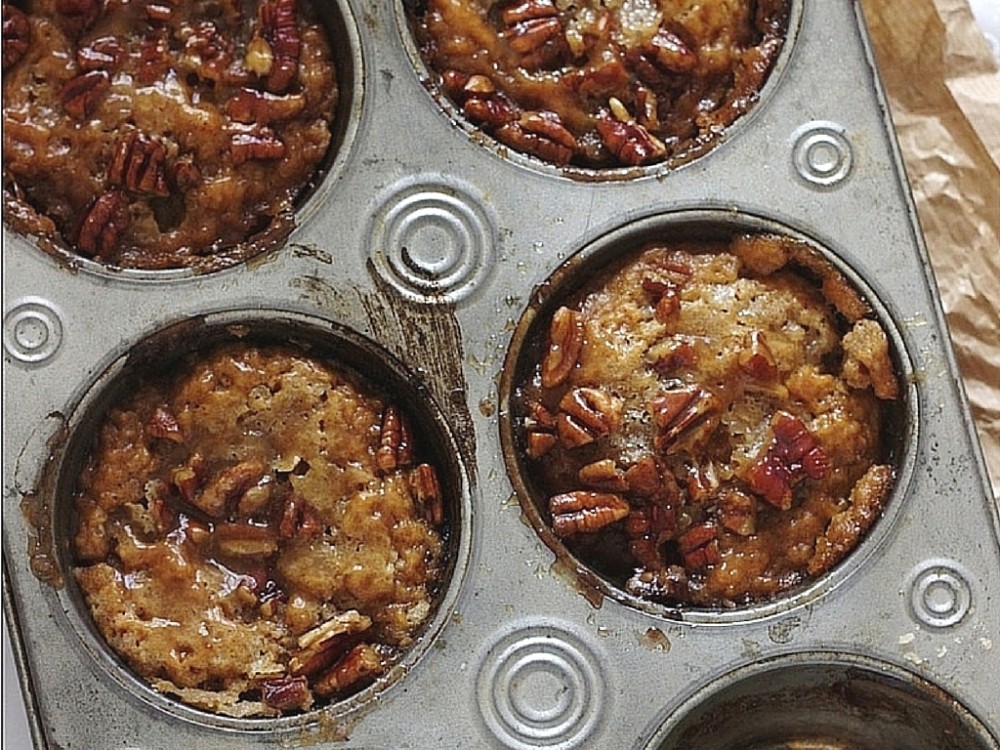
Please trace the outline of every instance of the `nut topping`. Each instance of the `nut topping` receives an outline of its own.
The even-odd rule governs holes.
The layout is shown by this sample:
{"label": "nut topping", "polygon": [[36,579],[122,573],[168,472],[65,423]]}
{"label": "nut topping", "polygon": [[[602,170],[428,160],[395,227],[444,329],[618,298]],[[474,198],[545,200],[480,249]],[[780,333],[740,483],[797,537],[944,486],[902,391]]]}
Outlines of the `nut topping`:
{"label": "nut topping", "polygon": [[581,483],[590,488],[601,491],[618,493],[628,491],[628,484],[625,478],[625,472],[617,466],[613,459],[607,458],[582,466],[578,472],[578,478]]}
{"label": "nut topping", "polygon": [[717,539],[718,529],[713,523],[702,523],[689,529],[678,538],[678,547],[684,560],[684,564],[687,569],[699,569],[721,562]]}
{"label": "nut topping", "polygon": [[150,419],[145,426],[145,430],[146,434],[152,437],[167,440],[176,443],[184,443],[184,437],[176,418],[169,410],[166,406],[161,405],[156,408]]}
{"label": "nut topping", "polygon": [[556,536],[565,537],[580,533],[593,532],[624,518],[629,514],[630,506],[619,494],[582,491],[575,491],[554,496],[549,499],[549,510],[552,516],[552,526]]}
{"label": "nut topping", "polygon": [[408,478],[413,494],[415,503],[421,511],[421,515],[427,522],[436,527],[442,525],[444,521],[444,510],[442,494],[436,471],[432,465],[424,463],[417,466],[411,471]]}
{"label": "nut topping", "polygon": [[557,443],[555,416],[538,401],[532,401],[529,407],[529,416],[524,417],[524,425],[526,433],[527,453],[532,458],[538,458],[547,453]]}
{"label": "nut topping", "polygon": [[225,111],[233,120],[241,123],[266,125],[272,122],[291,119],[299,115],[306,106],[305,96],[298,94],[280,96],[247,88],[240,88],[226,104]]}
{"label": "nut topping", "polygon": [[728,530],[741,536],[750,536],[756,532],[756,500],[748,494],[736,489],[729,489],[721,497],[718,502],[717,515],[723,527]]}
{"label": "nut topping", "polygon": [[829,469],[829,462],[825,453],[801,420],[785,412],[778,412],[772,420],[773,441],[764,455],[750,467],[747,479],[751,490],[772,505],[782,510],[788,510],[792,504],[792,487],[807,477],[815,480],[823,478]]}
{"label": "nut topping", "polygon": [[214,530],[213,539],[218,553],[223,556],[233,558],[265,558],[275,553],[278,548],[278,540],[271,528],[242,523],[216,523]]}
{"label": "nut topping", "polygon": [[86,215],[80,227],[77,240],[77,247],[86,255],[102,258],[110,254],[116,247],[120,237],[130,224],[130,218],[127,201],[120,191],[112,189],[105,192],[95,201]]}
{"label": "nut topping", "polygon": [[75,119],[82,120],[90,116],[94,113],[110,86],[110,79],[108,73],[102,70],[94,70],[77,76],[68,82],[61,92],[60,97],[66,112]]}
{"label": "nut topping", "polygon": [[2,6],[2,65],[4,69],[15,65],[23,56],[29,47],[31,35],[30,25],[26,16],[21,10],[5,2]]}
{"label": "nut topping", "polygon": [[230,141],[230,152],[234,165],[239,165],[250,160],[272,160],[281,159],[285,154],[285,145],[269,128],[260,128],[259,130],[232,134]]}
{"label": "nut topping", "polygon": [[497,129],[495,135],[499,140],[520,150],[561,166],[569,163],[578,147],[577,141],[554,112],[525,112],[516,120],[505,124]]}
{"label": "nut topping", "polygon": [[355,644],[356,639],[373,625],[371,619],[355,610],[348,610],[313,628],[298,638],[298,650],[292,656],[289,662],[289,672],[295,676],[305,675],[313,676],[328,668],[350,648]]}
{"label": "nut topping", "polygon": [[381,473],[388,473],[398,468],[404,468],[410,466],[413,461],[413,446],[411,430],[407,418],[395,405],[390,405],[383,411],[379,440],[379,446],[376,452],[376,463]]}
{"label": "nut topping", "polygon": [[267,89],[273,93],[282,93],[290,87],[297,77],[301,43],[301,36],[298,25],[296,0],[272,0],[261,4],[259,11],[260,37],[267,44],[271,55],[271,63],[265,79]]}
{"label": "nut topping", "polygon": [[208,481],[202,492],[194,497],[191,501],[197,508],[212,517],[219,518],[225,516],[228,505],[235,501],[246,491],[258,483],[265,474],[266,468],[260,461],[247,460],[222,470]]}
{"label": "nut topping", "polygon": [[543,387],[552,388],[559,386],[565,381],[576,365],[584,342],[584,328],[582,315],[575,310],[565,307],[560,307],[555,311],[550,325],[549,344],[541,368],[541,382]]}
{"label": "nut topping", "polygon": [[557,431],[561,442],[568,448],[573,448],[588,444],[606,435],[621,423],[623,405],[621,401],[599,388],[580,387],[569,390],[558,403],[560,411],[557,417]]}
{"label": "nut topping", "polygon": [[659,432],[655,438],[656,447],[662,452],[667,452],[685,431],[689,430],[717,407],[717,399],[711,392],[699,386],[685,386],[664,391],[650,402],[649,408]]}
{"label": "nut topping", "polygon": [[78,48],[76,54],[77,64],[83,71],[89,71],[101,69],[110,70],[114,68],[126,58],[126,52],[116,38],[112,36],[96,38],[88,44]]}
{"label": "nut topping", "polygon": [[755,380],[763,382],[771,382],[777,379],[779,373],[773,354],[767,344],[764,333],[760,331],[752,331],[747,335],[744,349],[740,350],[738,357],[740,369]]}
{"label": "nut topping", "polygon": [[166,151],[162,144],[138,131],[132,131],[120,141],[108,170],[108,180],[110,184],[125,188],[133,192],[164,196],[169,194],[165,173]]}
{"label": "nut topping", "polygon": [[606,147],[622,163],[631,166],[637,166],[665,158],[667,151],[666,146],[633,118],[617,99],[611,98],[611,110],[602,110],[596,121],[596,129]]}
{"label": "nut topping", "polygon": [[295,677],[286,676],[284,677],[268,679],[261,683],[261,698],[264,703],[280,711],[285,711],[295,709],[306,710],[312,706],[312,695],[308,686],[308,681],[305,676]]}
{"label": "nut topping", "polygon": [[327,696],[337,694],[356,687],[363,683],[380,675],[384,672],[385,666],[381,657],[375,647],[367,643],[361,643],[355,646],[324,674],[319,677],[314,684],[314,690],[318,695]]}

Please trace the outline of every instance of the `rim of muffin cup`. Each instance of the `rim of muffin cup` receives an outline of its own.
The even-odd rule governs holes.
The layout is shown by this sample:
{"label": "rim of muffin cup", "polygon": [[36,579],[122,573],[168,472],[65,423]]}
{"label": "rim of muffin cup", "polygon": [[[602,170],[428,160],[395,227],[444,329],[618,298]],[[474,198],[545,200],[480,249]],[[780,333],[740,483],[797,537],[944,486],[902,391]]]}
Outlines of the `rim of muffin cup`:
{"label": "rim of muffin cup", "polygon": [[946,746],[955,750],[991,750],[997,742],[986,725],[967,707],[940,686],[902,666],[849,650],[820,650],[782,654],[740,666],[696,688],[681,704],[654,724],[643,750],[679,750],[696,746],[702,750],[720,750],[737,746],[751,750],[785,747],[846,748],[853,750],[877,750],[887,747],[906,747],[910,750],[934,750]]}
{"label": "rim of muffin cup", "polygon": [[[470,554],[472,516],[468,465],[445,417],[429,392],[399,360],[368,338],[336,323],[301,312],[282,309],[227,309],[194,314],[167,324],[122,348],[73,400],[60,444],[53,449],[39,485],[52,491],[51,523],[56,561],[63,585],[57,589],[59,617],[78,637],[76,647],[85,652],[96,671],[107,681],[176,718],[219,728],[252,731],[299,729],[332,718],[344,718],[376,702],[421,663],[449,622],[466,573]],[[441,578],[431,593],[431,613],[413,635],[413,644],[401,650],[384,673],[362,689],[325,701],[307,710],[279,716],[235,717],[197,706],[155,688],[135,672],[105,639],[95,621],[73,573],[77,561],[72,542],[76,513],[74,496],[84,465],[96,444],[96,436],[109,411],[130,395],[130,389],[147,375],[158,377],[190,355],[211,354],[221,346],[241,343],[279,346],[315,358],[355,377],[366,391],[402,405],[415,436],[421,436],[422,456],[435,467],[445,500]]]}
{"label": "rim of muffin cup", "polygon": [[417,20],[410,9],[418,0],[394,0],[397,22],[402,42],[418,80],[446,119],[480,147],[501,159],[531,171],[581,182],[610,182],[633,181],[648,177],[666,178],[669,173],[699,161],[720,150],[725,150],[731,141],[746,129],[752,128],[754,120],[776,95],[795,48],[806,0],[789,0],[789,14],[782,47],[760,88],[756,90],[748,107],[732,121],[706,142],[693,145],[668,158],[647,165],[605,167],[559,166],[505,144],[465,117],[460,107],[444,92],[440,83],[440,75],[430,68],[416,43],[414,25]]}
{"label": "rim of muffin cup", "polygon": [[231,271],[262,260],[286,246],[298,228],[317,212],[337,178],[344,170],[359,127],[364,91],[364,72],[361,40],[353,10],[348,0],[313,0],[311,7],[317,19],[327,30],[338,90],[338,100],[329,124],[331,138],[325,154],[285,214],[274,217],[269,226],[233,246],[240,251],[237,259],[212,263],[218,252],[203,256],[207,262],[184,267],[149,269],[118,266],[88,257],[76,251],[68,240],[58,231],[52,235],[42,235],[32,231],[29,225],[34,219],[46,217],[27,201],[16,197],[5,187],[3,191],[3,230],[68,269],[106,278],[138,282],[184,280]]}
{"label": "rim of muffin cup", "polygon": [[[501,450],[508,476],[529,525],[567,571],[573,586],[594,602],[609,598],[629,608],[673,622],[715,624],[740,623],[775,616],[819,600],[868,563],[886,543],[904,502],[914,469],[919,430],[918,402],[912,361],[894,316],[861,275],[835,252],[836,243],[824,243],[784,222],[750,211],[716,208],[676,209],[639,218],[612,229],[585,243],[531,291],[528,303],[516,325],[501,372],[499,393]],[[846,555],[822,574],[776,593],[766,600],[732,607],[664,604],[632,594],[571,551],[549,523],[545,485],[532,479],[533,472],[517,424],[516,393],[529,379],[542,351],[552,315],[561,303],[586,288],[596,274],[628,257],[637,257],[650,242],[668,244],[677,240],[724,240],[739,234],[776,234],[805,244],[835,269],[871,308],[871,318],[880,324],[888,340],[890,357],[900,389],[896,401],[881,404],[882,449],[878,459],[893,468],[893,481],[874,523]]]}

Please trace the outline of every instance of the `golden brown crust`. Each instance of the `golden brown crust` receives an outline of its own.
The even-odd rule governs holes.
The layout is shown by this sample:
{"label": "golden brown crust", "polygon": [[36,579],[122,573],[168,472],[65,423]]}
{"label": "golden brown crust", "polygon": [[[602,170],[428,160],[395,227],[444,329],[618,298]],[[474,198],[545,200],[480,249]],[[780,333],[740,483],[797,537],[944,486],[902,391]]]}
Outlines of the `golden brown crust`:
{"label": "golden brown crust", "polygon": [[[360,680],[373,678],[371,655],[378,652],[383,670],[412,642],[429,615],[441,576],[443,545],[440,527],[424,519],[424,506],[411,490],[412,463],[386,473],[376,465],[385,401],[366,392],[356,379],[292,349],[228,346],[192,363],[174,379],[146,385],[110,414],[81,479],[74,549],[77,555],[76,577],[98,626],[110,645],[146,680],[202,707],[232,715],[280,712],[312,705],[311,684],[331,672],[358,642],[369,645]],[[364,623],[339,636],[338,622]]]}

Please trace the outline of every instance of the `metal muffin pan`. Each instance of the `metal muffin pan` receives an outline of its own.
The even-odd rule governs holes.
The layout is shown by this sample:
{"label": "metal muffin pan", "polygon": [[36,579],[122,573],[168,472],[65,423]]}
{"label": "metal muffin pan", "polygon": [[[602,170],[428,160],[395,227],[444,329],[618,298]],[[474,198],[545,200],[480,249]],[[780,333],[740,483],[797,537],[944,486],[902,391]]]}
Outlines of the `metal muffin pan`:
{"label": "metal muffin pan", "polygon": [[[350,114],[339,150],[284,246],[239,266],[207,275],[117,271],[58,257],[4,227],[4,596],[36,745],[51,748],[262,748],[277,745],[358,748],[608,748],[755,747],[952,747],[977,750],[1000,746],[1000,695],[992,677],[1000,667],[1000,526],[864,31],[855,3],[796,2],[791,42],[757,106],[712,152],[679,168],[651,168],[632,175],[580,176],[508,154],[470,131],[441,106],[413,52],[402,3],[348,0],[339,6],[352,52]],[[780,227],[821,247],[869,298],[890,335],[906,393],[898,413],[897,483],[885,513],[855,553],[833,572],[784,600],[731,612],[667,612],[617,598],[548,547],[527,516],[504,457],[505,393],[516,330],[549,284],[602,244],[699,224],[715,227]],[[93,632],[68,579],[65,488],[79,438],[124,371],[168,340],[174,346],[247,331],[314,340],[389,384],[414,381],[411,396],[428,399],[420,410],[454,456],[451,463],[452,571],[439,608],[417,645],[387,679],[349,700],[297,717],[243,720],[212,716],[155,693],[123,668]]]}

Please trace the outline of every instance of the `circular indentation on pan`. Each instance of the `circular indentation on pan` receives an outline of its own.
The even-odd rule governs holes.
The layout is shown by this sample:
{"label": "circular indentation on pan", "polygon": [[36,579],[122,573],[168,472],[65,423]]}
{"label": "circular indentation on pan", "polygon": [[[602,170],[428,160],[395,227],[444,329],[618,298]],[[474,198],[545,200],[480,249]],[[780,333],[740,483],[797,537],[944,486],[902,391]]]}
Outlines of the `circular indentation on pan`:
{"label": "circular indentation on pan", "polygon": [[370,229],[371,264],[380,277],[406,297],[423,302],[456,302],[470,295],[489,273],[493,265],[496,239],[495,224],[480,198],[467,186],[438,175],[423,175],[408,179],[394,186],[377,200]]}
{"label": "circular indentation on pan", "polygon": [[[704,209],[672,212],[640,219],[600,236],[573,255],[536,289],[515,330],[500,379],[500,434],[505,463],[525,517],[541,538],[574,575],[578,587],[589,595],[608,596],[631,607],[666,618],[701,623],[732,623],[781,614],[824,595],[875,558],[903,504],[914,465],[918,418],[912,365],[904,341],[888,310],[870,286],[827,245],[785,225],[750,213]],[[664,577],[626,587],[635,572],[642,549],[632,553],[628,534],[643,535],[639,523],[656,523],[654,516],[636,518],[636,526],[614,511],[622,509],[620,502],[599,496],[603,492],[626,497],[626,514],[631,513],[631,503],[650,508],[615,476],[597,477],[592,485],[579,478],[575,463],[552,472],[559,489],[549,489],[542,478],[543,468],[528,457],[527,424],[541,434],[535,446],[573,444],[575,433],[568,417],[565,436],[560,433],[560,414],[580,411],[585,422],[588,394],[582,393],[583,402],[564,403],[566,394],[540,386],[536,368],[544,353],[553,315],[564,303],[573,306],[589,283],[614,263],[621,263],[650,243],[676,244],[725,241],[750,233],[787,237],[802,253],[791,268],[809,278],[821,268],[832,268],[841,281],[830,283],[831,294],[849,287],[883,329],[899,391],[897,399],[879,404],[882,445],[875,460],[883,477],[892,477],[879,514],[854,547],[811,576],[801,570],[797,581],[778,588],[774,594],[749,600],[730,600],[723,606],[703,606],[677,599],[669,590],[651,588],[676,582],[677,567],[664,567]],[[560,499],[562,520],[577,524],[556,534],[549,497],[564,493],[575,496]],[[676,480],[688,494],[711,484],[711,475],[690,473]],[[600,515],[613,520],[608,537],[592,535],[582,528]],[[600,437],[592,444],[583,443],[580,464],[602,458]],[[549,415],[525,412],[536,393],[550,402]],[[636,405],[633,418],[639,426],[654,417]],[[667,555],[675,566],[690,552],[671,548]],[[756,503],[764,503],[763,487],[749,491],[748,481],[736,488],[758,495]],[[574,504],[597,503],[573,521]],[[702,561],[682,561],[696,571],[708,561]],[[575,490],[594,491],[597,496],[576,497]],[[618,470],[628,469],[634,458],[624,459]],[[626,443],[637,456],[641,446]],[[676,388],[659,384],[660,391]],[[589,407],[601,411],[595,401]],[[687,380],[675,381],[689,387]]]}
{"label": "circular indentation on pan", "polygon": [[59,348],[62,342],[63,328],[59,313],[51,303],[37,296],[19,300],[6,314],[3,321],[3,339],[5,351],[16,360],[29,364],[40,364],[51,358]]}
{"label": "circular indentation on pan", "polygon": [[720,750],[739,747],[748,750],[776,750],[780,748],[802,748],[830,750],[989,750],[998,746],[985,725],[943,688],[895,665],[856,655],[836,653],[798,653],[741,667],[700,689],[669,715],[645,746],[646,750]]}
{"label": "circular indentation on pan", "polygon": [[[565,7],[544,1],[527,4],[506,4],[485,9],[463,7],[452,15],[458,24],[467,14],[479,33],[467,45],[459,33],[439,46],[431,44],[440,59],[447,54],[441,47],[469,50],[478,80],[457,89],[470,92],[479,115],[469,116],[470,106],[444,84],[444,77],[422,53],[419,24],[428,4],[417,0],[401,0],[395,4],[397,25],[417,76],[444,113],[474,141],[508,161],[532,170],[582,181],[635,179],[667,172],[700,159],[747,128],[777,88],[794,48],[805,2],[790,0],[781,48],[762,82],[751,92],[726,99],[730,109],[739,112],[732,121],[702,129],[696,134],[661,133],[666,155],[644,159],[637,165],[627,156],[615,161],[607,147],[599,146],[608,162],[597,167],[587,153],[603,140],[624,152],[650,152],[653,148],[648,133],[656,131],[659,114],[643,116],[641,128],[636,118],[640,109],[656,109],[656,86],[666,84],[659,101],[698,100],[690,91],[679,97],[676,88],[683,75],[664,71],[653,73],[655,52],[629,49],[619,61],[616,51],[603,54],[591,48],[576,57],[586,62],[572,73],[565,73],[551,61],[532,71],[531,65],[495,75],[495,90],[515,80],[524,87],[529,104],[509,106],[518,96],[505,91],[499,98],[482,92],[483,80],[507,63],[490,61],[495,47],[502,48],[498,54],[517,67],[520,53],[506,48],[509,37],[525,35],[538,38],[555,28],[553,17],[579,15],[573,23],[581,37],[600,36],[602,28],[619,27],[603,5]],[[578,133],[575,157],[567,164],[552,154],[567,144],[568,129],[554,133],[546,119],[560,110],[569,110],[564,119],[574,128],[587,121],[587,133]],[[632,36],[642,36],[651,30],[640,27],[649,21],[650,8],[636,6],[622,25],[633,25]],[[633,75],[626,93],[615,90],[627,64],[634,64],[653,77],[644,82],[642,73]],[[519,18],[507,32],[499,32],[495,45],[482,39],[492,34],[506,11]],[[579,89],[589,91],[584,112],[567,103]],[[659,28],[671,34],[663,42],[670,47],[680,39],[666,22]],[[613,135],[600,137],[594,122],[602,118]],[[630,118],[616,104],[636,98]],[[719,106],[719,90],[713,90],[700,99]],[[756,47],[761,60],[774,48],[773,41]],[[497,135],[502,126],[519,131],[516,137]],[[586,108],[600,99],[604,115]],[[544,89],[554,81],[562,83],[550,92]],[[757,37],[772,33],[755,30]],[[559,27],[556,39],[567,30]]]}
{"label": "circular indentation on pan", "polygon": [[[206,230],[190,229],[193,239],[178,249],[169,261],[161,257],[139,257],[119,263],[88,256],[74,249],[83,216],[102,199],[109,214],[114,214],[115,195],[126,195],[134,203],[104,228],[109,239],[114,232],[108,228],[131,211],[130,223],[141,222],[146,236],[156,229],[170,243],[186,204],[181,185],[187,180],[202,185],[198,164],[188,158],[190,147],[174,140],[170,130],[158,131],[163,118],[153,113],[157,105],[147,91],[137,96],[121,131],[140,135],[149,130],[154,138],[170,139],[161,181],[155,192],[118,186],[102,172],[88,194],[90,201],[74,196],[79,205],[69,218],[61,215],[59,228],[25,197],[15,180],[11,190],[3,189],[4,231],[12,230],[66,267],[121,281],[158,282],[196,278],[207,273],[240,268],[247,262],[283,247],[291,233],[310,219],[324,201],[348,159],[361,117],[363,86],[362,50],[357,24],[348,0],[311,3],[312,18],[327,31],[337,87],[337,103],[329,123],[329,142],[324,152],[320,151],[307,126],[288,131],[303,134],[295,154],[314,154],[312,172],[296,183],[281,185],[278,166],[268,166],[273,179],[249,179],[250,183],[271,186],[272,195],[260,196],[246,209],[247,231],[237,238],[235,229],[223,227],[206,239]],[[293,88],[274,96],[261,85],[256,102],[245,112],[234,102],[231,117],[221,109],[210,113],[192,108],[184,117],[225,120],[243,143],[282,135],[283,124],[304,100],[302,93]],[[166,84],[161,88],[172,96],[191,97],[185,76],[197,77],[189,68],[201,65],[201,57],[195,52],[176,64],[176,74],[175,91]],[[219,193],[233,178],[221,179],[215,174],[210,186],[193,204],[214,206],[219,213],[239,199]],[[257,83],[230,86],[233,98],[243,95]],[[221,86],[211,82],[204,85],[215,93],[201,101],[216,100]],[[211,47],[211,39],[200,40],[194,31],[187,43],[193,48],[200,41]],[[68,147],[57,142],[52,149],[58,159]],[[306,39],[301,49],[315,53],[315,43]],[[121,147],[125,139],[105,145],[105,150]],[[95,210],[91,230],[104,212]],[[135,179],[137,167],[120,181]],[[71,201],[66,198],[60,214],[66,214]],[[147,156],[140,166],[148,170],[151,157]],[[191,129],[190,123],[180,123],[176,130]],[[279,107],[277,117],[271,112],[271,106]],[[275,165],[279,162],[265,160],[259,163]],[[132,166],[141,160],[132,156]],[[10,81],[10,71],[5,70],[6,80]],[[220,164],[229,165],[228,156]]]}
{"label": "circular indentation on pan", "polygon": [[936,628],[946,628],[959,624],[969,612],[972,602],[972,593],[968,576],[955,561],[945,560],[931,560],[923,563],[915,569],[910,581],[910,610],[914,618],[924,625]]}
{"label": "circular indentation on pan", "polygon": [[[311,724],[341,719],[356,711],[374,709],[382,693],[420,666],[429,648],[449,621],[468,564],[472,520],[466,460],[433,398],[405,366],[365,337],[328,321],[294,311],[258,309],[218,311],[193,316],[162,328],[136,342],[124,344],[70,408],[65,440],[54,448],[52,461],[40,482],[53,490],[52,524],[57,561],[66,585],[56,593],[69,630],[77,632],[80,646],[112,689],[124,689],[176,718],[223,729],[252,732],[257,736],[302,731]],[[427,519],[440,531],[442,555],[439,580],[431,586],[431,603],[409,646],[400,646],[389,656],[388,669],[361,689],[317,698],[309,710],[272,718],[227,716],[181,700],[167,685],[155,690],[107,644],[92,616],[74,570],[81,564],[75,554],[77,514],[75,503],[80,477],[107,417],[149,379],[163,376],[191,357],[241,343],[294,350],[329,364],[351,382],[397,406],[411,428],[406,433],[409,448],[415,452],[412,464],[425,463],[436,468],[443,521]],[[184,513],[202,525],[215,523],[193,506],[174,506],[164,502],[178,514]],[[249,426],[247,450],[270,433]],[[407,474],[406,463],[398,481],[416,482],[423,476],[418,468]],[[297,375],[293,373],[270,388],[279,396]],[[298,461],[277,471],[312,471]],[[246,580],[242,573],[226,578],[229,587]],[[305,525],[309,517],[300,514],[290,531]],[[259,587],[261,607],[269,595],[269,587]],[[311,677],[317,675],[303,658],[302,670]],[[414,511],[428,507],[425,493]],[[352,496],[347,484],[339,496]],[[178,526],[181,543],[188,532]],[[223,371],[216,383],[229,382]],[[240,457],[235,447],[227,456]],[[336,607],[336,614],[352,607]],[[233,526],[225,517],[222,525]],[[276,476],[269,485],[282,481]]]}
{"label": "circular indentation on pan", "polygon": [[570,631],[548,625],[536,625],[508,633],[492,645],[480,667],[477,683],[477,699],[481,714],[489,731],[507,747],[522,750],[542,747],[566,750],[584,745],[598,728],[605,700],[600,665],[590,648]]}
{"label": "circular indentation on pan", "polygon": [[808,122],[793,133],[792,160],[796,174],[808,183],[822,187],[833,187],[846,180],[851,172],[853,164],[853,150],[844,128],[834,122]]}

